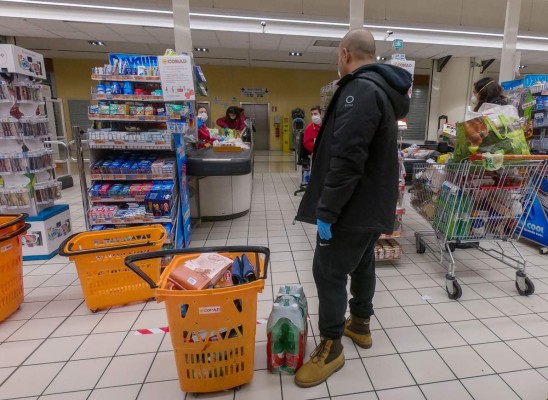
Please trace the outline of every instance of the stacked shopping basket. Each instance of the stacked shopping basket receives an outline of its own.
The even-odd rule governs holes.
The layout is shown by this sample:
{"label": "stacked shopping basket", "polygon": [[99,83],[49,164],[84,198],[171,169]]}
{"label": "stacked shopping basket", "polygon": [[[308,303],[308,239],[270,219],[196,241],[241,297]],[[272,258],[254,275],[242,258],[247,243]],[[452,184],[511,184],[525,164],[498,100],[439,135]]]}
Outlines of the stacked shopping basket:
{"label": "stacked shopping basket", "polygon": [[22,304],[24,296],[22,264],[22,249],[21,236],[24,235],[31,225],[25,224],[26,214],[19,214],[15,215],[0,215],[0,321],[4,320],[17,310]]}

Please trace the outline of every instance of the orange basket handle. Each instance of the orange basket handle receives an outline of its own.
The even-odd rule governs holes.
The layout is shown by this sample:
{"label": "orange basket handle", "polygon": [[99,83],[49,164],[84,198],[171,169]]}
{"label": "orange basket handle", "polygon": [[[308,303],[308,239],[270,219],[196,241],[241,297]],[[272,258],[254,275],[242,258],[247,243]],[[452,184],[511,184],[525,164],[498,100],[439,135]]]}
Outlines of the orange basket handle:
{"label": "orange basket handle", "polygon": [[258,279],[266,279],[267,277],[268,266],[270,257],[270,251],[268,248],[260,246],[222,246],[220,247],[188,248],[184,249],[176,249],[137,254],[130,255],[125,258],[125,265],[147,283],[153,289],[158,288],[158,285],[134,263],[136,262],[151,259],[184,254],[209,253],[255,253],[257,267],[259,264],[258,254],[265,254],[264,267]]}
{"label": "orange basket handle", "polygon": [[60,246],[59,249],[59,255],[67,257],[72,256],[79,255],[83,255],[115,250],[122,250],[135,248],[152,246],[156,244],[155,242],[150,242],[131,244],[117,246],[89,249],[77,251],[72,251],[74,244],[70,241],[75,237],[81,233],[77,233],[67,238]]}
{"label": "orange basket handle", "polygon": [[[6,228],[10,226],[14,225],[26,219],[30,215],[23,213],[22,214],[18,214],[14,219],[3,225],[0,225],[0,228]],[[9,216],[6,214],[2,215],[0,215],[1,216]],[[8,215],[11,216],[13,215]]]}
{"label": "orange basket handle", "polygon": [[11,233],[8,235],[0,237],[0,243],[7,240],[11,239],[22,234],[32,227],[31,226],[31,225],[27,223],[25,223],[24,226],[23,226],[16,231]]}

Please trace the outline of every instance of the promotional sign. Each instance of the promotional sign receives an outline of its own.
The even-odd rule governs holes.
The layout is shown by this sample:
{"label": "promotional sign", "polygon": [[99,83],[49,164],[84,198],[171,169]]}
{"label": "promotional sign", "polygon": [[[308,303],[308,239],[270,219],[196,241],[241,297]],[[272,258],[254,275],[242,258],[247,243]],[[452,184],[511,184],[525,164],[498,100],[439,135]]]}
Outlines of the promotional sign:
{"label": "promotional sign", "polygon": [[190,56],[186,55],[180,55],[176,56],[164,56],[158,57],[158,60],[164,100],[167,102],[174,101],[191,101],[195,100],[195,92],[193,74],[193,70]]}
{"label": "promotional sign", "polygon": [[43,55],[17,46],[5,44],[0,44],[0,72],[16,73],[46,80],[46,74]]}
{"label": "promotional sign", "polygon": [[405,48],[404,47],[404,41],[401,39],[394,39],[393,42],[393,48],[397,50]]}
{"label": "promotional sign", "polygon": [[[404,55],[403,59],[400,57],[393,57],[391,60],[391,64],[398,67],[402,68],[407,71],[411,74],[412,78],[414,77],[415,65],[415,61],[410,60],[406,60]],[[410,98],[411,98],[412,94],[412,88],[411,86],[408,93]]]}
{"label": "promotional sign", "polygon": [[188,181],[186,173],[186,154],[185,149],[184,136],[180,134],[174,134],[173,138],[176,152],[177,168],[178,177],[180,189],[179,206],[179,210],[177,216],[175,243],[175,248],[189,247],[191,240],[191,227],[190,204],[190,198]]}
{"label": "promotional sign", "polygon": [[544,246],[548,246],[548,220],[544,209],[538,198],[536,198],[533,204],[530,214],[526,221],[521,221],[521,224],[526,224],[523,228],[522,237],[526,238]]}
{"label": "promotional sign", "polygon": [[23,252],[23,260],[27,261],[34,260],[46,260],[51,258],[58,253],[59,247],[62,243],[72,232],[69,207],[68,205],[56,205],[42,211],[36,216],[32,216],[27,218],[26,222],[31,225],[26,234],[21,237]]}
{"label": "promotional sign", "polygon": [[141,55],[129,54],[109,53],[109,61],[110,65],[115,65],[118,63],[120,64],[125,61],[132,67],[144,66],[147,67],[154,67],[158,65],[158,56],[152,55]]}

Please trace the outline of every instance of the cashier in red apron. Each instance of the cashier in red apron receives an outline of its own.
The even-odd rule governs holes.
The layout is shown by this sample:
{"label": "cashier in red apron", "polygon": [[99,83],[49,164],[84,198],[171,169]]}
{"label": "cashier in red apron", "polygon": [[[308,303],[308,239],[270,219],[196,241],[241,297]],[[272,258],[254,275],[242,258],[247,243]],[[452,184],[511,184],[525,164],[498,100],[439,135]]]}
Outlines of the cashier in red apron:
{"label": "cashier in red apron", "polygon": [[198,148],[208,147],[215,141],[211,138],[210,133],[207,127],[206,122],[208,118],[207,109],[204,107],[199,107],[197,111],[198,111],[197,117],[198,131],[198,139],[199,141]]}

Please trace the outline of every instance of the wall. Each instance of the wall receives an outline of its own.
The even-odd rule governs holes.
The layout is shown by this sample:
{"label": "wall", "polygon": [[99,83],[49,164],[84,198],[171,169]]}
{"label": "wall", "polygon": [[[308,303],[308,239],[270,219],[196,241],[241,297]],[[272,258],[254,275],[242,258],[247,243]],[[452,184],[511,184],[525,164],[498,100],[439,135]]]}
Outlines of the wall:
{"label": "wall", "polygon": [[[209,96],[197,99],[210,102],[212,108],[210,118],[215,120],[225,114],[226,108],[231,105],[238,105],[242,102],[269,103],[271,107],[270,118],[271,131],[270,140],[270,148],[276,150],[281,149],[281,137],[275,138],[274,119],[275,115],[290,116],[291,110],[298,107],[308,111],[310,107],[318,104],[320,99],[320,87],[336,78],[336,71],[315,71],[269,68],[258,68],[223,66],[202,66],[202,67],[208,81]],[[90,89],[94,83],[90,80],[91,68],[98,65],[102,62],[95,60],[53,59],[53,66],[58,97],[64,99],[65,115],[67,127],[67,132],[70,132],[70,120],[68,112],[68,100],[90,100]],[[266,88],[270,91],[267,98],[252,99],[239,96],[243,87]],[[272,111],[272,107],[276,107],[278,111]]]}
{"label": "wall", "polygon": [[[282,142],[281,137],[275,138],[274,121],[274,116],[290,116],[292,109],[301,108],[307,111],[313,106],[318,104],[320,100],[320,88],[336,78],[336,71],[314,71],[267,68],[234,67],[226,66],[201,66],[207,79],[207,85],[210,96],[197,99],[211,102],[210,118],[214,120],[225,115],[226,108],[231,105],[238,105],[242,102],[270,103],[270,149],[280,151]],[[243,87],[248,88],[267,88],[269,93],[267,98],[247,98],[240,95]],[[278,109],[273,112],[273,107]]]}
{"label": "wall", "polygon": [[449,61],[444,68],[441,73],[437,73],[437,65],[434,63],[431,91],[431,98],[428,135],[429,140],[436,140],[438,135],[437,126],[439,116],[444,115],[448,116],[449,123],[453,123],[464,120],[471,94],[471,88],[474,78],[479,78],[479,69],[471,67],[471,62],[473,59],[465,57],[461,58],[453,57]]}
{"label": "wall", "polygon": [[53,70],[55,77],[56,97],[63,99],[64,112],[68,137],[72,137],[72,133],[68,107],[68,100],[90,100],[90,90],[93,84],[91,80],[91,75],[92,67],[100,65],[101,61],[95,60],[63,59],[53,59]]}

